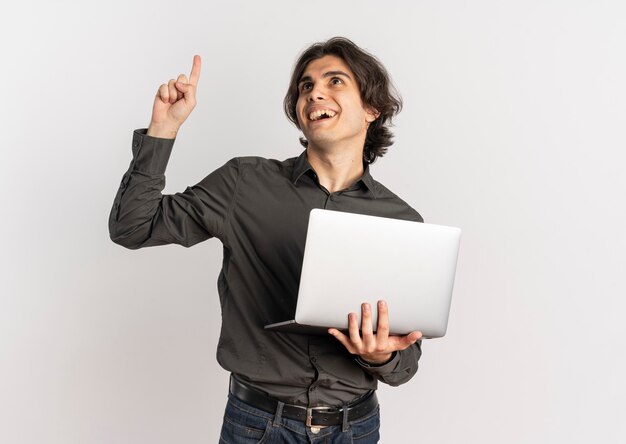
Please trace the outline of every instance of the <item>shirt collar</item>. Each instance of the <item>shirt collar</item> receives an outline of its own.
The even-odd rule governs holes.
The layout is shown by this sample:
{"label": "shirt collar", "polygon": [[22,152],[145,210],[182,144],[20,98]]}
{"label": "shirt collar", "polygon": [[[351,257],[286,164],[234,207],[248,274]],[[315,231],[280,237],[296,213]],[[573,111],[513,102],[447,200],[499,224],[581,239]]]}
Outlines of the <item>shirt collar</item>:
{"label": "shirt collar", "polygon": [[[306,149],[296,159],[293,166],[292,177],[292,183],[296,185],[302,176],[309,171],[314,172],[313,168],[308,161],[306,153]],[[369,164],[365,164],[364,169],[364,173],[357,183],[361,182],[374,198],[376,198],[374,180],[371,175],[369,169]]]}

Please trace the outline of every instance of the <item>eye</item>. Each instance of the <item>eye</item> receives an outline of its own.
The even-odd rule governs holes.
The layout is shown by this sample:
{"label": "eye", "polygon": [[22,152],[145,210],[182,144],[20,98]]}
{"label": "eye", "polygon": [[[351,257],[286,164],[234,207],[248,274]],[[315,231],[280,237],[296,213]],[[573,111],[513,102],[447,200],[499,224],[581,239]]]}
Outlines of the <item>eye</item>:
{"label": "eye", "polygon": [[303,91],[307,91],[311,89],[313,85],[312,82],[303,82],[301,85],[301,90]]}
{"label": "eye", "polygon": [[330,83],[334,85],[339,85],[344,83],[342,79],[338,77],[332,77]]}

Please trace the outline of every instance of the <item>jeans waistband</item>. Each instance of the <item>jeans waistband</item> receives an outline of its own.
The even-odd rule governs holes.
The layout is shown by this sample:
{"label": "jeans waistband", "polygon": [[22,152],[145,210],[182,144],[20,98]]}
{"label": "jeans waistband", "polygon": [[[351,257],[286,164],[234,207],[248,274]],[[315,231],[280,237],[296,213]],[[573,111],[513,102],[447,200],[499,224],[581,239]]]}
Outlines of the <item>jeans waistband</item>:
{"label": "jeans waistband", "polygon": [[362,417],[375,410],[378,405],[376,393],[372,391],[364,397],[353,403],[344,406],[340,408],[334,407],[317,407],[309,408],[301,406],[283,403],[260,392],[248,386],[231,376],[230,381],[230,393],[240,400],[254,407],[269,413],[274,413],[280,409],[283,417],[304,422],[308,427],[317,426],[321,426],[338,425],[343,424],[347,421],[354,421]]}

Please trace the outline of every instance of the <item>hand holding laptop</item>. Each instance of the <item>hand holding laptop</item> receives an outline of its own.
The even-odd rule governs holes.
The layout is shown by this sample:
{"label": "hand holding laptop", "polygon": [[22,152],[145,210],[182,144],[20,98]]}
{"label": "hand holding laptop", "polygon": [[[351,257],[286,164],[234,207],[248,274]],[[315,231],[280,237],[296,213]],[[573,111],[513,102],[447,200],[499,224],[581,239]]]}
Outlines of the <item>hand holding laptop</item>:
{"label": "hand holding laptop", "polygon": [[341,342],[350,353],[357,355],[366,362],[373,364],[383,364],[390,360],[394,352],[406,349],[422,337],[422,332],[414,331],[404,336],[389,336],[389,324],[388,307],[385,301],[380,300],[378,304],[378,322],[375,334],[373,333],[372,314],[370,304],[364,302],[361,307],[361,327],[359,332],[358,317],[356,313],[349,313],[348,318],[348,336],[333,327],[327,331]]}

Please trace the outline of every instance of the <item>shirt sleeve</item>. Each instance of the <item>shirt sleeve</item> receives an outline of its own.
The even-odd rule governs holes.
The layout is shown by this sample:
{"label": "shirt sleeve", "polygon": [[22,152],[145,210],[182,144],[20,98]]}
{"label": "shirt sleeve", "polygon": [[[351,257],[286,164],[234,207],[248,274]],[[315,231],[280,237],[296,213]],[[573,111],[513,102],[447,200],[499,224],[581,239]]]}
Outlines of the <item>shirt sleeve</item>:
{"label": "shirt sleeve", "polygon": [[406,349],[395,352],[390,361],[381,365],[371,364],[368,363],[358,357],[356,359],[357,363],[366,371],[382,382],[394,386],[398,386],[409,381],[416,373],[418,369],[418,362],[421,356],[421,340],[418,341]]}
{"label": "shirt sleeve", "polygon": [[134,131],[132,146],[133,157],[128,170],[123,177],[112,207],[109,218],[109,231],[111,239],[116,243],[130,249],[169,244],[177,244],[188,247],[212,237],[221,238],[234,198],[239,177],[239,163],[237,159],[233,159],[206,177],[195,186],[189,187],[183,192],[170,195],[162,195],[165,184],[165,171],[174,143],[175,139],[165,139],[147,136],[145,128]]}

